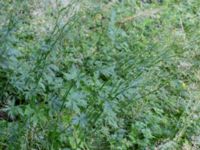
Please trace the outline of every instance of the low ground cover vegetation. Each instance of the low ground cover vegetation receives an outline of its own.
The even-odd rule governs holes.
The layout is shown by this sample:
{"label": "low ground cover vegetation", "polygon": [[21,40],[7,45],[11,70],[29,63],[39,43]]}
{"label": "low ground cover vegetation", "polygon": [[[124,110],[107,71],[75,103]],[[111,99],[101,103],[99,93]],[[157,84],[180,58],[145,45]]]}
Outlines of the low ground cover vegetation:
{"label": "low ground cover vegetation", "polygon": [[200,0],[170,0],[156,1],[126,0],[111,0],[57,1],[35,0],[31,1],[25,0],[0,0],[0,7],[0,142],[0,149],[15,149],[26,150],[33,149],[43,150],[47,149],[54,150],[110,150],[127,150],[132,149],[145,150],[150,149],[154,150],[183,149],[200,149],[200,138],[199,101],[200,93],[199,89],[200,73]]}

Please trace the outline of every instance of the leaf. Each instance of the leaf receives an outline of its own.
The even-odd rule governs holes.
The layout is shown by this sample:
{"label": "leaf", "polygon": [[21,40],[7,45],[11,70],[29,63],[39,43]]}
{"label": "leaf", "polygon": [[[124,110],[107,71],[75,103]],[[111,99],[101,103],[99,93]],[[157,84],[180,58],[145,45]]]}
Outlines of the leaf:
{"label": "leaf", "polygon": [[87,124],[87,118],[85,114],[83,113],[79,114],[81,115],[75,116],[72,120],[72,124],[77,125],[79,125],[83,128],[85,128]]}
{"label": "leaf", "polygon": [[118,126],[117,123],[117,119],[116,114],[113,110],[113,107],[111,103],[107,102],[105,102],[103,110],[104,115],[105,119],[108,123],[110,125],[114,127],[115,128],[119,127]]}
{"label": "leaf", "polygon": [[65,78],[68,80],[73,80],[78,78],[79,72],[78,68],[74,65],[73,64],[71,69],[70,67],[70,71],[69,69],[68,73],[63,73]]}
{"label": "leaf", "polygon": [[74,91],[70,93],[68,97],[68,100],[65,104],[66,107],[70,109],[71,109],[76,112],[80,112],[80,107],[86,108],[85,107],[87,106],[86,95],[83,93],[79,91]]}

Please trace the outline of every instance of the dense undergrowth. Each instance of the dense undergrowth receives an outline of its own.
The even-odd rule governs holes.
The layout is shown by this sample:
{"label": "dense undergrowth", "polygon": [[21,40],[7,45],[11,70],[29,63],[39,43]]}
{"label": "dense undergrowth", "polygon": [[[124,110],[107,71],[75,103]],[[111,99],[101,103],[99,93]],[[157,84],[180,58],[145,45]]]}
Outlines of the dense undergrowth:
{"label": "dense undergrowth", "polygon": [[72,1],[67,4],[60,4],[60,1],[19,0],[0,0],[0,7],[0,142],[0,149],[27,150],[33,149],[44,150],[48,149],[55,150],[61,149],[66,150],[78,150],[82,149],[95,150],[158,149],[200,149],[199,90],[200,71],[199,67],[200,63],[200,0],[169,0],[146,2],[138,0],[121,0],[117,1],[97,0]]}

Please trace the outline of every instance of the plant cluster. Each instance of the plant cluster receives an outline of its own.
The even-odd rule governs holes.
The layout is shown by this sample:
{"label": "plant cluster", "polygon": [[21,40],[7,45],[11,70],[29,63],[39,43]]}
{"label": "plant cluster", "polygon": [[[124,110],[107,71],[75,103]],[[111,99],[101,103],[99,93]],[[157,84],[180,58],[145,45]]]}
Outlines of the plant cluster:
{"label": "plant cluster", "polygon": [[125,150],[134,149],[138,150],[151,149],[163,150],[168,149],[183,149],[187,147],[194,149],[200,149],[199,135],[200,135],[199,104],[200,58],[200,21],[200,0],[173,0],[153,1],[129,0],[109,1],[73,0],[64,5],[64,1],[14,0],[0,0],[0,7],[0,131],[0,149],[19,149],[26,150],[33,149],[43,150],[47,149],[52,150]]}

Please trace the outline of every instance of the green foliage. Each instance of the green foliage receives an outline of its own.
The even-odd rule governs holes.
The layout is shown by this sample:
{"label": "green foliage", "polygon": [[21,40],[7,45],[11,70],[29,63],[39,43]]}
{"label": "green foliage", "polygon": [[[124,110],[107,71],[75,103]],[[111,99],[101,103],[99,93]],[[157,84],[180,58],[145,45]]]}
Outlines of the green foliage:
{"label": "green foliage", "polygon": [[171,0],[144,2],[139,0],[103,1],[81,1],[75,0],[65,4],[60,1],[39,1],[1,0],[0,5],[0,124],[0,149],[50,149],[79,150],[83,149],[100,150],[112,149],[114,150],[139,149],[181,149],[186,145],[193,145],[194,137],[198,137],[200,133],[199,110],[200,105],[198,100],[200,95],[198,84],[200,80],[199,41],[200,34],[199,30],[200,26],[200,2],[196,0],[181,1]]}

